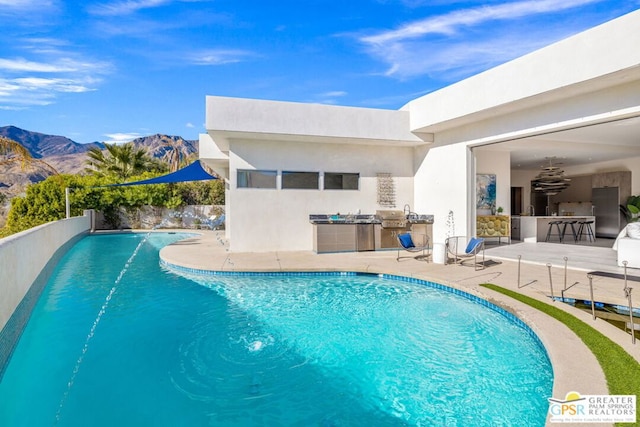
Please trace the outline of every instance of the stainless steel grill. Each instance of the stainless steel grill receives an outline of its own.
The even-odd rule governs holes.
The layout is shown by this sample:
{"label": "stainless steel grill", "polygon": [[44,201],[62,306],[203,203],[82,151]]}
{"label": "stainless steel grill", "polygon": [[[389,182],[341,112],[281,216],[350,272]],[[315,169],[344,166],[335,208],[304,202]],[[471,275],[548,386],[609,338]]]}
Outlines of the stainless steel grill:
{"label": "stainless steel grill", "polygon": [[383,220],[381,224],[382,228],[405,228],[407,224],[407,220]]}
{"label": "stainless steel grill", "polygon": [[391,228],[406,228],[407,224],[407,220],[403,211],[399,210],[377,210],[376,215],[381,221],[381,227],[386,229]]}

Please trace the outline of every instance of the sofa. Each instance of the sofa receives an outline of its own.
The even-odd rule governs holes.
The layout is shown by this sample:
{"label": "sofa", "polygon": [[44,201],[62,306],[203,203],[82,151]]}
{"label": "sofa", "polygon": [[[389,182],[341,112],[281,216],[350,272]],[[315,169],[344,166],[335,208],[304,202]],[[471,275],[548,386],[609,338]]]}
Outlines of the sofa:
{"label": "sofa", "polygon": [[627,267],[634,268],[640,268],[640,222],[635,222],[627,225],[620,233],[614,244],[613,249],[617,250],[617,262],[618,266],[623,266],[623,261],[627,261]]}

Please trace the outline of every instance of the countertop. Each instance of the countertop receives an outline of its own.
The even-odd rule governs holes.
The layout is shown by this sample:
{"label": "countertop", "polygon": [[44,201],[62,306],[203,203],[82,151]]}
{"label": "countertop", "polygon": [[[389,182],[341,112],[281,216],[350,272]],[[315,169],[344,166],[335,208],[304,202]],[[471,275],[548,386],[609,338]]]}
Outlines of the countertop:
{"label": "countertop", "polygon": [[554,216],[552,215],[546,216],[527,216],[513,217],[515,218],[519,218],[520,240],[527,242],[542,242],[547,240],[546,237],[549,231],[549,223],[553,221],[582,221],[586,220],[595,222],[595,217],[590,215],[560,215]]}
{"label": "countertop", "polygon": [[541,216],[535,215],[537,216],[523,215],[514,215],[513,218],[524,218],[547,219],[572,219],[587,218],[591,218],[594,216],[592,215],[555,215],[557,216],[549,215]]}
{"label": "countertop", "polygon": [[[327,214],[311,214],[309,217],[309,221],[313,224],[381,224],[383,221],[374,214],[350,214],[345,215],[333,214],[335,215]],[[434,220],[434,215],[412,214],[408,219],[408,224],[432,224]]]}

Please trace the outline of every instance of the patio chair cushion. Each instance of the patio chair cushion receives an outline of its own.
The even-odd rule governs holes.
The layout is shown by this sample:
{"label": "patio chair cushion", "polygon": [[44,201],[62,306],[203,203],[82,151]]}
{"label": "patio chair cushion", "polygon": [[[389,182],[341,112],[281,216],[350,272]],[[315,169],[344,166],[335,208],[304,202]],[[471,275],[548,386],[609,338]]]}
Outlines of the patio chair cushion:
{"label": "patio chair cushion", "polygon": [[477,238],[473,237],[475,238],[471,238],[465,250],[465,253],[470,254],[472,254],[483,241],[483,239]]}
{"label": "patio chair cushion", "polygon": [[406,234],[402,234],[398,235],[398,238],[401,244],[405,249],[413,248],[416,246],[415,245],[410,234],[408,233],[404,233]]}

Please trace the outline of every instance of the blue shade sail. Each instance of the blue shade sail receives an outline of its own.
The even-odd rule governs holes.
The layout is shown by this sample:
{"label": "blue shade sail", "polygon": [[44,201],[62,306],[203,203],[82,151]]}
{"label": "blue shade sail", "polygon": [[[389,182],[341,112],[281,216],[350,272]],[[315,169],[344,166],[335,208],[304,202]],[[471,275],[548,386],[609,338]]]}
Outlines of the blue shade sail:
{"label": "blue shade sail", "polygon": [[199,159],[189,165],[172,173],[149,179],[125,183],[113,184],[110,186],[126,186],[137,185],[154,184],[171,183],[217,179],[219,178],[210,174],[203,168]]}

